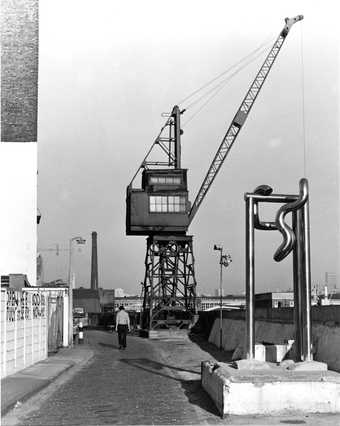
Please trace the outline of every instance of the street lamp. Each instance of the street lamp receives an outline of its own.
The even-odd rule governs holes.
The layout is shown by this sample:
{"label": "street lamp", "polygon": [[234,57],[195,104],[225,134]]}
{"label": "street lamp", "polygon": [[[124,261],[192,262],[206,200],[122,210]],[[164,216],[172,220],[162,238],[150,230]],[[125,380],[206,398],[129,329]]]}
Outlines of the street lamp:
{"label": "street lamp", "polygon": [[69,346],[73,346],[73,298],[74,278],[74,274],[72,268],[73,241],[74,242],[78,244],[85,244],[86,240],[79,236],[76,237],[74,237],[69,240],[69,260],[68,275],[69,297]]}
{"label": "street lamp", "polygon": [[221,351],[222,349],[222,326],[223,322],[222,307],[222,285],[223,279],[222,274],[223,266],[227,267],[232,261],[230,254],[227,254],[223,255],[223,248],[222,246],[218,246],[215,244],[213,248],[214,250],[219,251],[220,251],[220,262],[219,260],[220,268],[220,320],[219,325],[220,333],[220,343],[219,347]]}

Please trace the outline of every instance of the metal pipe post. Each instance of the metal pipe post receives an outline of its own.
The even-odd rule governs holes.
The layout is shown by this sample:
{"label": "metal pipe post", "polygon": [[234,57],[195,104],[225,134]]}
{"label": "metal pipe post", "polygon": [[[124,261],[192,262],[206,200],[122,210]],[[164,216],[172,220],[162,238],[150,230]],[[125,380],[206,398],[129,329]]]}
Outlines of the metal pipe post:
{"label": "metal pipe post", "polygon": [[72,271],[72,245],[73,239],[69,239],[69,262],[68,275],[69,297],[69,310],[68,314],[69,318],[69,346],[72,347],[73,345],[73,292]]}
{"label": "metal pipe post", "polygon": [[304,282],[303,295],[304,301],[303,322],[303,339],[304,337],[303,356],[305,361],[312,361],[312,342],[311,319],[311,280],[310,257],[310,235],[309,212],[309,201],[307,200],[303,207],[301,214],[302,218],[303,232],[303,241],[304,261],[303,265],[304,269]]}
{"label": "metal pipe post", "polygon": [[247,359],[255,359],[255,320],[254,316],[255,312],[254,289],[255,273],[254,235],[254,199],[246,194],[245,198],[246,204],[246,353]]}
{"label": "metal pipe post", "polygon": [[178,106],[176,105],[173,109],[172,114],[174,118],[174,130],[175,136],[174,134],[175,142],[175,146],[174,150],[175,156],[175,166],[176,170],[181,168],[181,141],[180,116],[180,110]]}
{"label": "metal pipe post", "polygon": [[302,211],[300,209],[293,213],[293,217],[296,213],[296,218],[297,224],[295,233],[296,239],[294,253],[296,253],[296,266],[297,282],[296,301],[297,309],[296,313],[297,343],[297,361],[302,361],[305,359],[304,354],[305,339],[304,334],[305,312],[306,308],[305,299],[305,270],[304,265],[305,261],[304,244],[304,236]]}
{"label": "metal pipe post", "polygon": [[219,347],[221,351],[223,348],[222,342],[223,332],[223,322],[222,303],[223,303],[222,292],[223,281],[222,274],[222,266],[223,268],[222,261],[222,249],[220,252],[220,325],[220,343]]}
{"label": "metal pipe post", "polygon": [[294,335],[296,351],[296,361],[301,361],[302,349],[302,309],[301,292],[302,280],[300,266],[302,261],[301,244],[301,215],[299,210],[292,212],[292,224],[294,233],[296,237],[296,241],[295,246],[293,252],[293,271],[294,293]]}

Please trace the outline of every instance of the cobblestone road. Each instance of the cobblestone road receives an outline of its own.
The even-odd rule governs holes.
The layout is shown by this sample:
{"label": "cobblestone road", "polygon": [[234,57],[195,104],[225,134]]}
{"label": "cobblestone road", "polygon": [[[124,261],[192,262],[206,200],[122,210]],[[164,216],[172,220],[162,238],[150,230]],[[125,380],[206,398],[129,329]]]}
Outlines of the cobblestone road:
{"label": "cobblestone road", "polygon": [[340,417],[324,416],[296,416],[288,418],[280,418],[232,417],[221,420],[212,402],[200,386],[200,361],[211,359],[226,360],[228,354],[209,348],[205,344],[204,350],[198,345],[188,340],[152,341],[128,335],[128,348],[124,351],[118,351],[116,334],[99,331],[86,331],[86,343],[96,352],[93,361],[68,380],[51,395],[46,401],[42,401],[38,410],[32,411],[20,420],[20,426],[103,425],[130,425],[137,424],[150,425],[231,424],[235,425],[256,424],[277,425],[281,424],[340,425]]}
{"label": "cobblestone road", "polygon": [[[200,362],[193,363],[190,356],[191,352],[188,348],[191,344],[180,341],[157,342],[130,336],[128,338],[128,348],[124,351],[118,351],[116,334],[97,331],[87,332],[87,342],[95,351],[95,357],[92,363],[82,370],[41,405],[40,409],[23,419],[21,424],[27,426],[39,425],[43,426],[56,425],[153,424],[198,424],[209,420],[209,425],[221,422],[213,405],[199,385]],[[176,365],[175,352],[181,351],[189,368],[185,368],[185,361],[180,368]]]}

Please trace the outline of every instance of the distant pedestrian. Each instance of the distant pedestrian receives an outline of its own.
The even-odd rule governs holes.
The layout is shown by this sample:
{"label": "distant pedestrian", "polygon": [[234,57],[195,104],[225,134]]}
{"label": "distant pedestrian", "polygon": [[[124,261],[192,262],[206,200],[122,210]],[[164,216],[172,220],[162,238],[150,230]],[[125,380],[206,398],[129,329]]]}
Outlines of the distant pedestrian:
{"label": "distant pedestrian", "polygon": [[130,331],[130,321],[128,313],[125,311],[124,306],[120,306],[119,311],[116,317],[116,330],[118,334],[119,349],[125,349],[126,347],[126,342],[127,332]]}

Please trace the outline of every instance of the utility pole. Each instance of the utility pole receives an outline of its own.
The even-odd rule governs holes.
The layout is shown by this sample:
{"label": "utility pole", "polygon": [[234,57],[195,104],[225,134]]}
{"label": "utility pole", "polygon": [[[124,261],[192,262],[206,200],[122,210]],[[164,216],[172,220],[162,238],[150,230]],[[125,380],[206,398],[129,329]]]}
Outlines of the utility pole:
{"label": "utility pole", "polygon": [[223,332],[223,270],[223,266],[227,267],[232,261],[230,254],[223,255],[223,248],[222,246],[218,246],[215,244],[213,249],[219,251],[220,251],[220,262],[219,260],[220,268],[220,281],[219,285],[220,299],[220,311],[219,332],[219,337],[220,335],[219,344],[219,349],[222,350],[223,348],[222,342]]}
{"label": "utility pole", "polygon": [[72,268],[72,258],[73,244],[74,240],[77,244],[85,244],[86,240],[79,236],[75,237],[74,237],[69,240],[69,264],[68,275],[69,297],[69,346],[72,347],[73,345],[73,298],[74,276]]}

